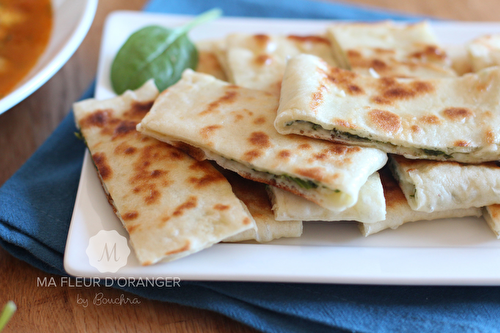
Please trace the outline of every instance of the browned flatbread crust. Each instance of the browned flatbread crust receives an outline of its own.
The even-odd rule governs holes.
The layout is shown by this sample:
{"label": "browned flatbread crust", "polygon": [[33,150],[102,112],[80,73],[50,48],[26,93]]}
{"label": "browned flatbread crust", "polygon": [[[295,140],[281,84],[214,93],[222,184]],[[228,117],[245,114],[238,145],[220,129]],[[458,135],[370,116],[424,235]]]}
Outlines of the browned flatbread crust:
{"label": "browned flatbread crust", "polygon": [[339,23],[329,26],[327,35],[332,44],[339,67],[350,70],[363,75],[376,75],[386,77],[418,77],[423,78],[450,77],[457,76],[450,67],[451,62],[444,49],[439,46],[437,39],[428,23],[422,22],[407,24],[384,21],[371,23]]}
{"label": "browned flatbread crust", "polygon": [[290,35],[246,34],[237,33],[228,35],[220,45],[217,54],[219,60],[223,67],[230,82],[239,86],[268,92],[279,95],[283,76],[288,58],[302,53],[313,54],[320,57],[332,66],[336,66],[329,40],[322,36],[310,35],[306,36]]}
{"label": "browned flatbread crust", "polygon": [[356,204],[359,191],[370,175],[385,164],[387,157],[381,150],[348,146],[297,136],[283,136],[276,132],[273,122],[278,104],[277,96],[266,92],[234,86],[215,79],[214,77],[186,70],[181,80],[161,94],[156,101],[151,111],[138,126],[138,131],[186,150],[196,158],[213,160],[224,168],[234,171],[246,178],[282,188],[304,197],[328,209],[341,211]]}
{"label": "browned flatbread crust", "polygon": [[458,78],[419,79],[372,78],[329,66],[319,58],[309,55],[299,55],[288,62],[282,88],[279,108],[275,123],[276,130],[282,134],[299,134],[321,139],[366,147],[373,147],[409,158],[456,161],[466,163],[480,163],[500,159],[500,93],[500,68],[492,67],[475,74],[468,74]]}

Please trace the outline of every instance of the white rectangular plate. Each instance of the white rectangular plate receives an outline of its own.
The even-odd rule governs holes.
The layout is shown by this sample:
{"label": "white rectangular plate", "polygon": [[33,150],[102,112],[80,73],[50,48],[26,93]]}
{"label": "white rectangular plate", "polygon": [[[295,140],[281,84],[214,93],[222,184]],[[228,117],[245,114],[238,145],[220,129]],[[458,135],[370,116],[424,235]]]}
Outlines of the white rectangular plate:
{"label": "white rectangular plate", "polygon": [[[304,234],[300,239],[282,239],[266,244],[219,244],[188,257],[169,263],[161,263],[146,267],[140,266],[133,253],[129,256],[127,264],[116,273],[101,273],[91,266],[85,251],[89,243],[89,239],[101,230],[115,230],[127,238],[126,232],[107,201],[87,151],[85,157],[65,253],[64,265],[67,272],[75,276],[92,277],[179,277],[185,280],[218,280],[300,282],[370,284],[449,285],[500,285],[500,244],[482,219],[468,218],[409,223],[395,230],[389,230],[364,238],[353,223],[304,223]],[[171,27],[178,26],[188,21],[191,17],[130,12],[116,12],[109,17],[106,23],[101,50],[96,89],[96,99],[103,99],[115,96],[110,86],[109,75],[111,62],[119,48],[131,33],[144,26],[155,24]],[[221,38],[231,32],[290,34],[306,35],[323,32],[331,21],[231,18],[223,18],[194,30],[190,35],[193,40]],[[500,33],[500,23],[474,23],[434,22],[433,26],[443,45],[460,45],[480,35],[491,33]]]}

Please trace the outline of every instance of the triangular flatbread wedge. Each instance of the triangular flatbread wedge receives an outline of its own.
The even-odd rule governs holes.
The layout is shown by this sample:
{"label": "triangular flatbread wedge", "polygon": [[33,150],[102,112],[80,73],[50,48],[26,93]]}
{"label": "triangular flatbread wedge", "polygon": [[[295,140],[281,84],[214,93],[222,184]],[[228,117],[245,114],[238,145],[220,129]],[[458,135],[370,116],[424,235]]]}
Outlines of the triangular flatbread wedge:
{"label": "triangular flatbread wedge", "polygon": [[475,74],[469,74],[455,78],[431,79],[414,79],[374,78],[332,67],[313,55],[298,55],[288,62],[283,83],[279,108],[275,123],[276,130],[282,134],[300,134],[315,138],[367,147],[373,147],[410,158],[477,163],[500,159],[500,67],[492,67]]}
{"label": "triangular flatbread wedge", "polygon": [[79,102],[74,105],[75,118],[89,149],[103,187],[116,214],[130,235],[130,240],[139,261],[143,265],[150,265],[162,259],[166,261],[173,260],[204,249],[226,238],[246,230],[254,228],[255,223],[239,200],[235,197],[227,180],[207,161],[199,162],[178,149],[157,140],[143,135],[135,130],[137,124],[150,109],[158,92],[153,82],[150,81],[136,91],[127,91],[122,96],[102,101],[91,99]]}
{"label": "triangular flatbread wedge", "polygon": [[297,136],[283,136],[276,132],[273,123],[278,105],[278,97],[270,93],[238,87],[215,79],[214,77],[186,70],[181,80],[161,94],[148,114],[137,127],[140,132],[171,144],[187,151],[198,160],[208,159],[213,160],[222,167],[235,172],[246,178],[283,188],[306,198],[328,209],[340,211],[352,206],[357,202],[359,190],[371,174],[383,166],[387,160],[386,154],[377,149],[353,147]]}

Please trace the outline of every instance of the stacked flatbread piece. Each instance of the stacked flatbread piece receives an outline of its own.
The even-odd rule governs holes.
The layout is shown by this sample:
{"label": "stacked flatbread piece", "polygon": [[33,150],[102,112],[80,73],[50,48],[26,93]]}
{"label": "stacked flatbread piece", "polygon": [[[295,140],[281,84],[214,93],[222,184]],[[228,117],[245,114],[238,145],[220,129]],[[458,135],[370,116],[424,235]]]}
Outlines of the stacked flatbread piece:
{"label": "stacked flatbread piece", "polygon": [[[221,241],[230,242],[253,240],[264,242],[283,237],[299,237],[302,233],[302,221],[295,220],[284,223],[275,220],[263,186],[245,183],[244,179],[235,175],[224,175],[207,161],[198,161],[177,148],[136,132],[136,126],[150,109],[158,95],[155,84],[151,81],[136,91],[128,91],[121,96],[103,101],[91,99],[75,103],[74,110],[76,123],[89,150],[99,178],[113,210],[129,234],[131,244],[141,265],[149,265],[161,261],[171,261],[199,251]],[[213,51],[213,43],[208,42],[198,46],[200,54],[198,70],[223,78],[225,76]]]}
{"label": "stacked flatbread piece", "polygon": [[389,77],[374,78],[327,65],[320,58],[309,55],[299,55],[289,61],[283,82],[280,105],[275,125],[280,134],[304,134],[311,137],[361,146],[378,148],[387,152],[412,158],[475,163],[497,160],[500,154],[500,135],[496,132],[500,125],[500,67],[490,67],[476,74],[471,74],[456,78],[425,79],[415,78],[400,79]]}
{"label": "stacked flatbread piece", "polygon": [[[275,124],[277,131],[283,134],[299,134],[319,139],[381,149],[393,154],[390,158],[391,169],[399,184],[398,193],[388,193],[388,179],[383,180],[387,204],[387,221],[391,220],[392,206],[388,198],[402,202],[404,197],[406,211],[414,212],[398,222],[459,216],[478,215],[480,207],[487,206],[483,211],[492,230],[498,235],[498,207],[489,205],[500,202],[497,180],[500,175],[500,168],[497,162],[500,158],[499,107],[500,69],[496,67],[485,68],[477,73],[459,77],[441,74],[451,71],[444,50],[436,44],[425,23],[399,26],[385,22],[374,24],[339,24],[329,28],[329,37],[344,56],[344,69],[332,67],[316,56],[300,55],[289,60],[283,79],[280,105]],[[365,235],[378,231],[375,224],[368,228],[363,224],[362,230]],[[408,72],[409,57],[414,57],[415,70]],[[426,69],[436,67],[442,68],[433,74]],[[388,223],[387,227],[394,227],[402,223]],[[385,64],[395,63],[399,66],[381,66]],[[420,45],[420,51],[416,50],[415,45]],[[387,69],[385,76],[381,68]],[[370,59],[377,54],[377,59]]]}
{"label": "stacked flatbread piece", "polygon": [[[496,166],[488,161],[498,159],[498,137],[495,132],[498,119],[494,111],[499,105],[495,88],[499,81],[496,69],[490,69],[481,75],[460,77],[452,70],[450,60],[426,23],[403,25],[384,22],[373,24],[333,24],[324,36],[291,36],[233,34],[214,44],[214,51],[230,85],[189,71],[179,83],[160,96],[153,110],[138,127],[141,132],[177,146],[200,159],[210,159],[246,178],[269,184],[268,190],[276,220],[320,220],[329,221],[352,220],[362,222],[361,229],[367,235],[411,221],[481,215],[481,207],[497,201],[495,185],[488,191],[479,190],[496,171]],[[411,158],[486,164],[461,168],[458,162],[435,163],[442,172],[450,165],[456,165],[453,175],[467,176],[470,181],[464,186],[428,182],[428,188],[444,186],[448,201],[438,196],[437,208],[415,211],[414,194],[408,194],[402,181],[403,192],[385,170],[381,181],[379,175],[364,171],[362,187],[356,184],[353,191],[342,185],[326,184],[316,177],[295,172],[276,150],[288,158],[299,148],[289,143],[300,142],[299,136],[325,141],[381,150]],[[247,128],[240,128],[234,118],[235,110],[247,110]],[[274,124],[276,131],[290,139],[286,140],[272,131],[266,122],[276,107],[278,112]],[[293,164],[307,165],[313,161],[310,154],[293,158]],[[263,130],[260,137],[267,147],[255,149],[254,135],[257,128]],[[324,188],[349,194],[352,200],[325,193]],[[317,191],[318,187],[337,204],[309,193]],[[279,103],[272,96],[280,85],[282,94]],[[461,190],[462,202],[449,203],[457,194]],[[215,111],[204,108],[199,104],[215,106]],[[262,119],[258,125],[252,118],[253,114]],[[418,198],[435,195],[429,191]],[[475,188],[475,195],[463,194]],[[395,173],[396,155],[391,164]],[[187,90],[195,103],[187,98]],[[480,173],[481,181],[473,178]],[[330,53],[323,47],[329,44]],[[483,108],[476,108],[478,100]],[[225,144],[230,136],[232,144]]]}
{"label": "stacked flatbread piece", "polygon": [[338,65],[333,57],[329,40],[322,36],[273,35],[259,34],[252,35],[246,34],[230,34],[223,40],[218,42],[214,50],[222,67],[223,67],[229,82],[242,87],[266,91],[275,94],[279,94],[287,60],[291,57],[301,54],[310,54],[318,56],[332,66]]}
{"label": "stacked flatbread piece", "polygon": [[335,58],[340,68],[347,69],[363,75],[373,75],[387,77],[418,77],[422,78],[455,77],[456,73],[450,67],[451,63],[444,50],[439,46],[438,42],[429,25],[425,22],[397,26],[389,21],[374,23],[357,23],[345,24],[341,23],[328,26],[327,35],[334,49]]}
{"label": "stacked flatbread piece", "polygon": [[75,118],[91,154],[103,187],[116,214],[129,234],[131,243],[141,264],[146,265],[152,264],[160,260],[173,260],[198,251],[239,233],[255,227],[255,221],[232,192],[230,184],[210,163],[197,161],[179,150],[164,143],[142,135],[135,130],[136,125],[149,110],[158,93],[153,82],[149,82],[140,89],[109,100],[97,101],[92,99],[79,102],[74,105]]}
{"label": "stacked flatbread piece", "polygon": [[[491,113],[486,110],[484,115],[473,115],[473,122],[468,124],[471,133],[453,129],[456,124],[468,121],[470,116],[467,108],[429,103],[442,112],[435,116],[415,114],[415,110],[407,110],[407,118],[385,111],[381,105],[393,107],[396,111],[408,109],[406,105],[417,105],[415,109],[430,107],[424,102],[416,103],[413,99],[422,93],[421,102],[433,97],[454,103],[458,100],[468,100],[468,108],[476,105],[479,96],[468,94],[463,92],[491,92],[483,98],[493,110],[497,104],[495,89],[496,74],[486,75],[459,79],[450,66],[451,62],[443,48],[439,45],[427,22],[398,26],[389,21],[372,24],[336,24],[329,27],[326,35],[332,47],[334,61],[338,66],[331,66],[332,60],[323,61],[320,55],[308,51],[288,61],[287,73],[291,75],[282,82],[281,100],[278,114],[289,96],[300,102],[289,107],[303,118],[292,119],[295,115],[275,123],[277,131],[284,134],[306,135],[313,138],[377,148],[412,158],[422,158],[446,161],[454,160],[475,163],[498,159],[497,142],[492,142],[496,120],[488,119]],[[415,194],[403,192],[385,170],[381,183],[368,181],[360,191],[358,202],[353,206],[341,212],[332,211],[281,189],[270,187],[268,191],[274,204],[276,218],[284,220],[294,218],[305,220],[355,220],[366,223],[361,225],[363,233],[367,235],[389,227],[394,228],[406,222],[451,217],[478,216],[482,213],[479,207],[498,201],[495,182],[487,190],[483,190],[496,175],[496,165],[489,162],[479,165],[469,165],[462,167],[460,163],[452,162],[439,163],[422,160],[420,164],[434,170],[434,174],[448,173],[447,179],[454,179],[454,182],[445,184],[429,177],[424,180],[427,190],[422,193],[419,199],[437,197],[439,202],[432,209],[413,211]],[[382,77],[380,86],[385,85],[385,92],[379,86],[372,90],[371,100],[378,100],[380,109],[372,113],[368,120],[361,119],[360,124],[372,123],[379,127],[380,140],[370,140],[347,131],[356,127],[351,119],[334,119],[335,127],[324,130],[323,124],[305,117],[303,111],[310,107],[315,116],[328,98],[332,98],[326,83],[335,82],[337,86],[333,97],[353,96],[354,104],[358,102],[364,87],[367,91]],[[437,147],[432,144],[443,140],[441,133],[457,134],[467,134],[476,141],[461,137],[451,137]],[[307,62],[301,62],[288,72],[297,58],[313,59],[325,67],[313,66]],[[411,144],[396,146],[397,134],[408,137]],[[359,112],[347,104],[345,115],[355,117]],[[487,219],[492,220],[494,205],[483,209]],[[382,183],[387,205],[386,213],[380,202]],[[365,82],[368,87],[349,83],[353,76]],[[394,155],[391,165],[395,171],[395,160],[415,161]],[[329,107],[325,107],[324,120],[330,120]],[[427,86],[424,79],[432,79],[436,86]],[[238,82],[243,85],[252,83],[243,79]],[[368,137],[373,139],[374,128],[368,128],[371,132]],[[319,73],[322,80],[311,79]],[[339,67],[352,70],[343,73]],[[418,145],[419,134],[424,144]],[[222,40],[218,49],[224,49]],[[263,83],[258,89],[266,90]],[[225,61],[219,51],[219,59]],[[393,102],[382,98],[394,98]],[[338,104],[336,99],[329,105]],[[332,75],[331,68],[338,76]]]}
{"label": "stacked flatbread piece", "polygon": [[[457,52],[458,56],[455,62],[463,72],[464,74],[472,72],[475,73],[487,68],[500,66],[500,35],[496,34],[491,34],[478,37],[466,45],[464,47],[460,53]],[[494,204],[483,208],[483,215],[491,229],[500,240],[500,204]]]}
{"label": "stacked flatbread piece", "polygon": [[386,154],[377,149],[354,147],[317,140],[301,136],[287,136],[279,134],[273,125],[279,98],[273,94],[262,91],[240,87],[218,80],[211,76],[186,70],[179,82],[162,93],[156,100],[151,110],[137,127],[140,132],[185,150],[199,160],[209,159],[226,169],[236,172],[243,177],[278,187],[304,197],[330,210],[342,211],[356,204],[360,190],[370,175],[385,165],[387,158]]}

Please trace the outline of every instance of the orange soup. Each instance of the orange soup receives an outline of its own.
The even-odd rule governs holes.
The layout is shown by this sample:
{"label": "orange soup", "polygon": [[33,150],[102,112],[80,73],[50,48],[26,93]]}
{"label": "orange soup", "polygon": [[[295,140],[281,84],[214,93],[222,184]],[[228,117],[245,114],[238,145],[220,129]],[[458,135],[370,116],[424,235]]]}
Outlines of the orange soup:
{"label": "orange soup", "polygon": [[50,0],[0,0],[0,99],[15,88],[15,87],[32,68],[36,64],[37,60],[47,46],[51,31],[52,23],[52,12]]}

